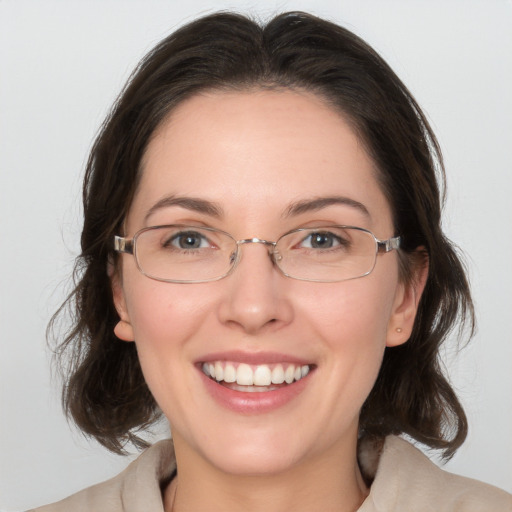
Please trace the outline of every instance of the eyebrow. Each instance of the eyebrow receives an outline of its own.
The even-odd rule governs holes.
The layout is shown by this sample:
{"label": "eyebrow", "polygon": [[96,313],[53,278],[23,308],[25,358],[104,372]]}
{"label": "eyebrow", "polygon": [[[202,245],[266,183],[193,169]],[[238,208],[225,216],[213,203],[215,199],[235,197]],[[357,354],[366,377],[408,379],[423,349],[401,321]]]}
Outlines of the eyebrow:
{"label": "eyebrow", "polygon": [[291,204],[286,210],[284,214],[284,217],[296,216],[301,214],[320,210],[329,206],[336,205],[342,205],[354,208],[370,218],[372,218],[367,208],[361,203],[353,199],[341,196],[331,196],[327,197],[323,197],[299,201]]}
{"label": "eyebrow", "polygon": [[[204,214],[212,217],[219,218],[223,218],[223,210],[217,203],[200,198],[177,196],[171,195],[161,199],[150,208],[145,216],[145,221],[158,210],[168,207],[177,206],[192,211]],[[332,205],[342,205],[351,207],[357,209],[367,217],[371,217],[367,208],[361,203],[353,199],[341,196],[331,196],[299,201],[291,204],[285,211],[283,215],[284,218],[295,216],[313,211],[317,211]]]}
{"label": "eyebrow", "polygon": [[171,195],[173,196],[168,196],[161,199],[148,210],[145,216],[145,221],[158,210],[168,207],[177,206],[192,211],[200,213],[217,218],[221,218],[223,215],[223,210],[219,205],[213,202],[198,198],[177,196]]}

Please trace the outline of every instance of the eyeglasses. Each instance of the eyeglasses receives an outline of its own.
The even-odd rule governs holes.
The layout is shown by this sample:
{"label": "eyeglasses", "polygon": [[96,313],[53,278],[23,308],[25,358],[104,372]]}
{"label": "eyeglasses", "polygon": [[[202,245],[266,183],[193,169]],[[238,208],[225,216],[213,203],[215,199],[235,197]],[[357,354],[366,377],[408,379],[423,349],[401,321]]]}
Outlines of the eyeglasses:
{"label": "eyeglasses", "polygon": [[256,243],[266,245],[271,259],[283,275],[299,280],[321,282],[338,282],[366,276],[372,272],[379,252],[387,252],[400,248],[400,237],[393,237],[387,240],[379,240],[369,231],[362,228],[342,225],[295,229],[284,234],[275,242],[254,238],[237,240],[226,232],[213,228],[179,224],[148,227],[140,230],[131,239],[115,236],[114,247],[116,252],[132,254],[141,273],[152,279],[175,283],[199,283],[219,280],[229,275],[241,259],[241,245]]}

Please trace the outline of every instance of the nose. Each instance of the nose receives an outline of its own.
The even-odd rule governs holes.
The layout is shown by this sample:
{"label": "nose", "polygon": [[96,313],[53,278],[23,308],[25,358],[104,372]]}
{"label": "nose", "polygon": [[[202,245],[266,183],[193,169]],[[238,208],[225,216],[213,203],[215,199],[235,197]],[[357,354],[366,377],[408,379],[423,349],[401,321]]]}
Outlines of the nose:
{"label": "nose", "polygon": [[289,323],[293,317],[293,308],[286,290],[291,280],[285,278],[275,266],[269,254],[269,246],[263,241],[256,239],[249,239],[239,246],[240,255],[238,263],[233,273],[218,283],[225,286],[219,310],[219,319],[225,324],[240,329],[249,334],[255,334],[267,329],[277,329]]}

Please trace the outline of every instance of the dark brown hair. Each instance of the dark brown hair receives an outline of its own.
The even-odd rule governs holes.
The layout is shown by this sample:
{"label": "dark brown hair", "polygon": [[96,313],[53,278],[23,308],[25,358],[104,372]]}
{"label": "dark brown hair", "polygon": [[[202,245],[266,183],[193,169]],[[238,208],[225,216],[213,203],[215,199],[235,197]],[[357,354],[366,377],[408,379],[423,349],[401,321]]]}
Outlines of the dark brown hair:
{"label": "dark brown hair", "polygon": [[252,90],[260,88],[284,88],[310,91],[319,95],[349,120],[377,165],[380,182],[392,208],[396,232],[403,237],[401,255],[403,278],[409,279],[417,247],[423,247],[429,257],[429,274],[410,341],[398,347],[386,349],[380,374],[360,413],[360,433],[361,437],[404,433],[429,446],[442,449],[449,458],[465,439],[468,425],[462,408],[440,367],[439,348],[457,322],[467,320],[473,329],[473,308],[464,269],[457,254],[442,233],[439,183],[444,184],[444,169],[438,143],[423,113],[402,82],[373,49],[352,33],[332,23],[304,13],[285,13],[262,25],[238,14],[220,13],[203,17],[177,30],[159,44],[141,61],[104,123],[88,159],[83,191],[84,223],[81,241],[82,250],[75,267],[75,289],[49,326],[65,311],[71,310],[74,324],[56,350],[67,379],[62,395],[65,409],[81,429],[111,450],[121,453],[126,442],[145,445],[139,434],[159,417],[160,412],[144,380],[133,343],[120,342],[112,332],[118,320],[107,272],[108,263],[117,261],[113,248],[114,235],[119,234],[139,182],[141,158],[154,131],[178,103],[203,90]]}

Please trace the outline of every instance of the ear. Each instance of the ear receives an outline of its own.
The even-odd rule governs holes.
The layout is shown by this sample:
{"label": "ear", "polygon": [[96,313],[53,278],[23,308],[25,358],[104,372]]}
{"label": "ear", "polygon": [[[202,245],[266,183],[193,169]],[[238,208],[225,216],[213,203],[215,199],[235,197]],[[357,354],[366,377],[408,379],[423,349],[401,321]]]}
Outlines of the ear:
{"label": "ear", "polygon": [[108,272],[110,277],[114,304],[120,319],[114,328],[115,335],[121,340],[129,342],[134,342],[134,337],[133,330],[127,308],[123,289],[119,272],[113,269],[113,267],[109,262],[109,267]]}
{"label": "ear", "polygon": [[408,341],[411,336],[418,307],[427,280],[429,265],[428,254],[424,248],[417,248],[414,259],[412,275],[406,282],[400,283],[395,296],[392,314],[389,320],[386,345],[389,347],[398,346]]}

